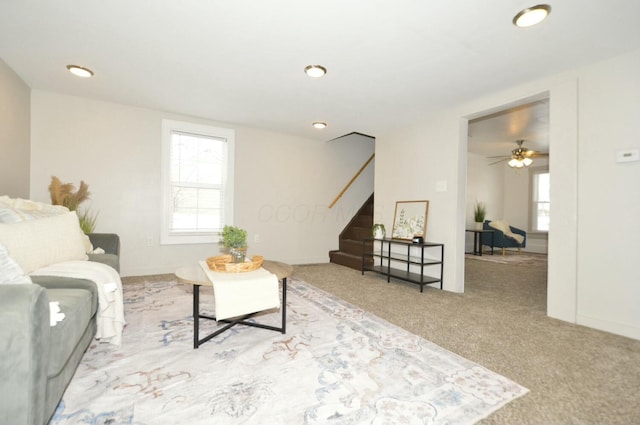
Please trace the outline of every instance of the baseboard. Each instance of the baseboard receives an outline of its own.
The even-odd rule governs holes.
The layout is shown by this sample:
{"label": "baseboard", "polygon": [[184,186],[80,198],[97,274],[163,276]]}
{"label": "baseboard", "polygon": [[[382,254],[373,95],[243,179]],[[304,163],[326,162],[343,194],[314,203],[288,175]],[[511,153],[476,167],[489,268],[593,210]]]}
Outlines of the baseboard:
{"label": "baseboard", "polygon": [[582,315],[577,315],[577,324],[603,331],[619,335],[638,340],[640,340],[640,327],[622,323],[609,321]]}

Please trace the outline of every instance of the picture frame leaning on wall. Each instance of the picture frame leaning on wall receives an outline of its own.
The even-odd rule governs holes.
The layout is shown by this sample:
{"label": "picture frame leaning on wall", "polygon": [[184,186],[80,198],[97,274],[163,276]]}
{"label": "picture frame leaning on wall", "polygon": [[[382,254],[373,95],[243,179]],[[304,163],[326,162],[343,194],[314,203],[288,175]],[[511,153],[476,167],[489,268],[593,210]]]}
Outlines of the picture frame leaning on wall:
{"label": "picture frame leaning on wall", "polygon": [[428,200],[421,200],[417,201],[397,201],[395,209],[392,233],[392,239],[411,240],[415,237],[421,236],[426,240],[427,221],[429,202]]}

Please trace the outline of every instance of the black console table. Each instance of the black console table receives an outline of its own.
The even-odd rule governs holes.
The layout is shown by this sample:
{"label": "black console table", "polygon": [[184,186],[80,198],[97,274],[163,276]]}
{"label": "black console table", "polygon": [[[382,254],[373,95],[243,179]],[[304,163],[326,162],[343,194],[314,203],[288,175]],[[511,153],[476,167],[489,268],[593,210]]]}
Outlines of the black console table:
{"label": "black console table", "polygon": [[[438,284],[442,290],[443,280],[444,244],[427,242],[419,243],[414,243],[410,241],[394,239],[381,239],[367,238],[362,241],[362,275],[367,271],[372,271],[386,276],[389,283],[392,277],[419,285],[422,293],[425,285]],[[437,267],[437,277],[425,275],[425,269],[433,266]],[[373,243],[373,264],[370,260],[371,251],[366,248]]]}

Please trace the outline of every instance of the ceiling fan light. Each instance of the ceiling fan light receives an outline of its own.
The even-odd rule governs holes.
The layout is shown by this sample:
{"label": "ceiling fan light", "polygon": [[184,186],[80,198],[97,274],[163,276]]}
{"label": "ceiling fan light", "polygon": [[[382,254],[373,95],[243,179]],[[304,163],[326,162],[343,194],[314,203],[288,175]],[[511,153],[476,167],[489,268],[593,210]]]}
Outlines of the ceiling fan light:
{"label": "ceiling fan light", "polygon": [[522,162],[524,163],[524,166],[528,166],[532,164],[532,159],[528,158],[525,157]]}
{"label": "ceiling fan light", "polygon": [[513,158],[509,160],[508,165],[511,167],[517,167],[517,165],[519,161],[517,159]]}
{"label": "ceiling fan light", "polygon": [[513,19],[513,24],[519,27],[524,28],[528,27],[533,26],[543,21],[549,14],[551,10],[550,6],[546,4],[540,4],[523,10],[518,13]]}

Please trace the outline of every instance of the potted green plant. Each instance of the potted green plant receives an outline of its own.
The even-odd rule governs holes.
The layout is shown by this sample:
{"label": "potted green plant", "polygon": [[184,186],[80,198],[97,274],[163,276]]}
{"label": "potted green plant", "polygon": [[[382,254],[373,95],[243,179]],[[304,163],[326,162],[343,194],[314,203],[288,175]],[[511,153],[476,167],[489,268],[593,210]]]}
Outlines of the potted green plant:
{"label": "potted green plant", "polygon": [[222,232],[221,242],[225,248],[229,249],[234,262],[243,262],[246,254],[247,244],[247,231],[234,226],[225,225]]}
{"label": "potted green plant", "polygon": [[372,230],[372,234],[373,238],[378,239],[384,239],[386,235],[386,232],[384,224],[374,224]]}
{"label": "potted green plant", "polygon": [[486,206],[481,202],[476,202],[474,209],[474,220],[476,224],[476,230],[482,230],[484,221],[486,216]]}

